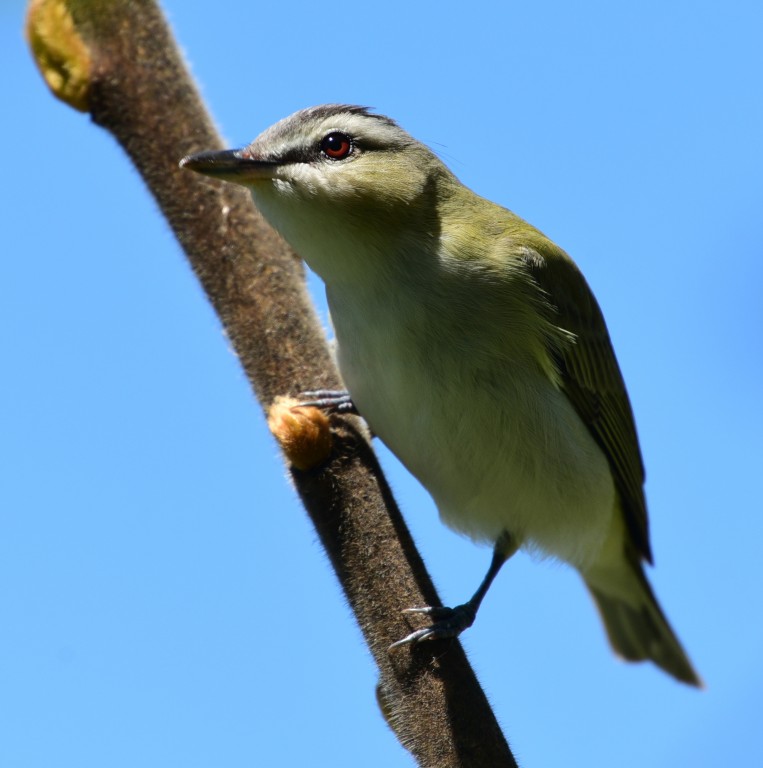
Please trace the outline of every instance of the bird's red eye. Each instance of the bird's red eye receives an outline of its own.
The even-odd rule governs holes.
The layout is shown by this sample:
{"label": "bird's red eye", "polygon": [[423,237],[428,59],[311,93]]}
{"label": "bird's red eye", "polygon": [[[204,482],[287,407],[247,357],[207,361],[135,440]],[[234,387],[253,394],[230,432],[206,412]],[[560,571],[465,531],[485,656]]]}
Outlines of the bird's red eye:
{"label": "bird's red eye", "polygon": [[326,135],[323,139],[320,146],[322,151],[327,157],[335,160],[339,160],[348,156],[351,152],[353,148],[352,139],[346,134],[339,132],[333,132]]}

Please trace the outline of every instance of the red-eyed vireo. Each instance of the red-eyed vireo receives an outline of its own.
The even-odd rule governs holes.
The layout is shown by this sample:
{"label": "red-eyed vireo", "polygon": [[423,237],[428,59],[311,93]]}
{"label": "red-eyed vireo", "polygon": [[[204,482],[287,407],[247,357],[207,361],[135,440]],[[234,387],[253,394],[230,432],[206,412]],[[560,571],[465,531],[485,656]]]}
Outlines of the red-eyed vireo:
{"label": "red-eyed vireo", "polygon": [[701,683],[653,595],[641,564],[651,559],[642,461],[631,406],[600,308],[580,271],[565,252],[514,213],[480,197],[462,185],[436,155],[388,118],[356,106],[325,105],[300,111],[269,128],[243,150],[200,153],[181,160],[182,167],[247,186],[262,214],[324,281],[337,343],[337,359],[348,393],[318,393],[320,405],[338,408],[355,407],[372,429],[431,493],[447,526],[495,546],[490,570],[472,599],[454,609],[415,609],[430,614],[436,623],[403,639],[400,643],[455,636],[472,623],[480,603],[500,567],[519,547],[556,557],[576,567],[596,601],[615,651],[628,660],[650,659],[682,682]]}

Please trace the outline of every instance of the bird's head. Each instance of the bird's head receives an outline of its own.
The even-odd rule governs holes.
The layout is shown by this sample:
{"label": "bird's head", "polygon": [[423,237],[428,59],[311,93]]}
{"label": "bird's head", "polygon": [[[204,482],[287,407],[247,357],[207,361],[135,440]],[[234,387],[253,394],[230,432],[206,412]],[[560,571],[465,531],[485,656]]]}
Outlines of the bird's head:
{"label": "bird's head", "polygon": [[410,229],[409,224],[418,231],[436,228],[437,199],[453,177],[441,161],[425,146],[414,139],[388,117],[372,113],[365,107],[342,105],[323,105],[299,111],[270,127],[243,149],[199,153],[182,159],[181,166],[208,176],[240,184],[249,188],[256,204],[266,218],[310,264],[311,250],[332,245],[335,251],[340,239],[365,243]]}
{"label": "bird's head", "polygon": [[200,153],[183,158],[179,165],[203,174],[250,187],[259,196],[271,191],[277,195],[298,197],[307,200],[350,203],[354,200],[375,200],[380,205],[413,202],[426,182],[426,176],[442,165],[429,149],[415,140],[388,117],[376,114],[363,107],[331,104],[301,110],[271,126],[243,149]]}

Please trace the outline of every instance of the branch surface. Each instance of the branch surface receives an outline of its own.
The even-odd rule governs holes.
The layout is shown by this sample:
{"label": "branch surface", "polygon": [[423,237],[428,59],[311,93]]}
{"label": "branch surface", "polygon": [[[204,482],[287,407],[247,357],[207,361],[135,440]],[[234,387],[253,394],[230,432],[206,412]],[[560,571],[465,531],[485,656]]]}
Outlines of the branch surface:
{"label": "branch surface", "polygon": [[[48,85],[59,98],[84,111],[117,139],[141,174],[186,253],[190,263],[218,315],[261,404],[267,410],[275,397],[308,389],[337,387],[341,384],[305,288],[301,262],[261,219],[245,189],[201,178],[178,168],[179,158],[198,151],[222,148],[221,140],[203,106],[161,12],[151,0],[96,2],[85,0],[31,0],[26,30],[35,58]],[[388,653],[388,647],[411,630],[400,609],[416,605],[440,605],[439,599],[398,510],[360,424],[351,418],[331,417],[332,437],[329,459],[313,470],[301,471],[289,466],[294,484],[316,528],[379,669],[378,699],[387,721],[421,766],[436,768],[466,766],[499,768],[517,765],[458,641],[432,642]]]}

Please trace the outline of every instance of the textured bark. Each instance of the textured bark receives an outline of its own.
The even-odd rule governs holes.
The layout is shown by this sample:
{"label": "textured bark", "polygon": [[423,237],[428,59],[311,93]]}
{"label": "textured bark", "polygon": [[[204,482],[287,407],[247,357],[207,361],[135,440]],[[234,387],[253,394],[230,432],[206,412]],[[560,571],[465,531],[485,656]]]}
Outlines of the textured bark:
{"label": "textured bark", "polygon": [[[218,314],[256,394],[266,411],[275,397],[311,388],[339,386],[339,379],[305,288],[301,262],[261,219],[244,188],[208,180],[178,168],[179,158],[198,151],[223,147],[181,59],[162,14],[150,0],[107,2],[35,0],[29,7],[28,36],[39,65],[53,92],[76,108],[90,111],[93,121],[113,134],[140,172],[185,251],[193,269]],[[332,417],[333,440],[330,458],[316,469],[304,472],[291,468],[294,484],[318,532],[379,669],[379,703],[390,725],[421,766],[515,766],[514,759],[458,641],[434,642],[389,653],[388,646],[411,630],[400,609],[412,605],[441,604],[357,420]]]}

